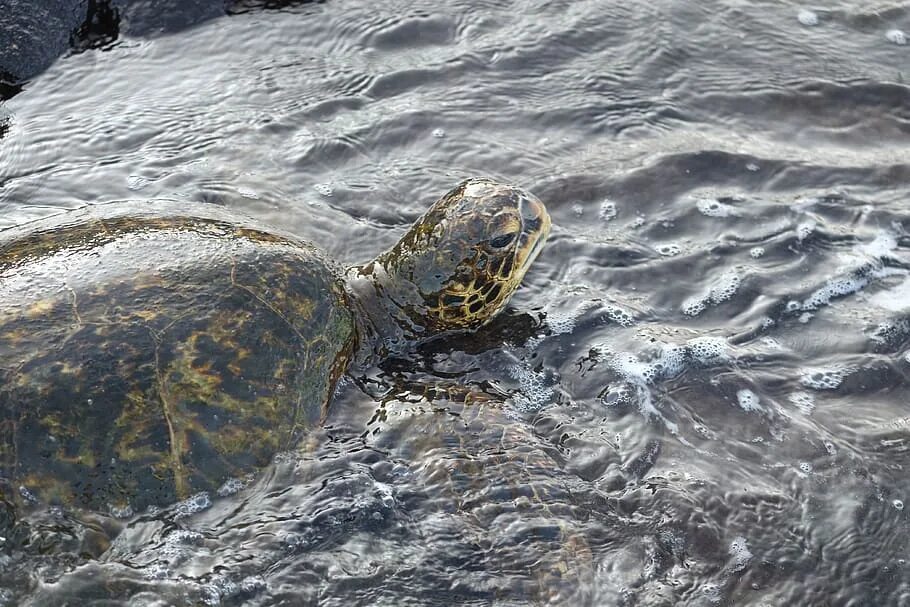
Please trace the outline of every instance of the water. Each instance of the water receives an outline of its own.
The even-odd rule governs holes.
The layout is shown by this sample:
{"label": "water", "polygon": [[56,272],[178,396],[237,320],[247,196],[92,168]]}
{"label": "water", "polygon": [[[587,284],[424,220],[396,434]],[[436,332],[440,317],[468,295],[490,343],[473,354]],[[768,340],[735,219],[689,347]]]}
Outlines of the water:
{"label": "water", "polygon": [[910,605],[910,530],[906,508],[910,459],[910,90],[909,9],[894,2],[834,1],[825,6],[751,0],[628,3],[593,0],[580,2],[406,2],[252,3],[214,10],[202,3],[156,14],[147,3],[120,3],[116,37],[98,35],[73,55],[53,40],[30,53],[28,81],[0,110],[0,223],[9,226],[91,202],[168,197],[222,204],[310,239],[346,263],[362,262],[392,244],[433,199],[464,177],[481,174],[525,185],[546,202],[555,222],[552,237],[506,315],[478,334],[427,346],[398,370],[419,380],[444,378],[489,389],[494,401],[474,408],[445,398],[376,398],[345,382],[324,429],[254,478],[234,480],[220,492],[150,513],[118,512],[76,523],[69,512],[35,510],[52,547],[0,556],[0,604],[501,605]]}

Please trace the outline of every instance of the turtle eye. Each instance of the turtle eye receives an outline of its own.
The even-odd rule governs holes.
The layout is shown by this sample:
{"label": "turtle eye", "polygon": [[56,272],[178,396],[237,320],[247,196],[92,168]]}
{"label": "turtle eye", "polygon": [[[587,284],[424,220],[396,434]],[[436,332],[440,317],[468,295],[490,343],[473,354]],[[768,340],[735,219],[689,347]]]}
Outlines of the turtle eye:
{"label": "turtle eye", "polygon": [[511,232],[509,233],[500,235],[493,238],[488,242],[492,248],[500,249],[508,246],[515,238],[518,232]]}

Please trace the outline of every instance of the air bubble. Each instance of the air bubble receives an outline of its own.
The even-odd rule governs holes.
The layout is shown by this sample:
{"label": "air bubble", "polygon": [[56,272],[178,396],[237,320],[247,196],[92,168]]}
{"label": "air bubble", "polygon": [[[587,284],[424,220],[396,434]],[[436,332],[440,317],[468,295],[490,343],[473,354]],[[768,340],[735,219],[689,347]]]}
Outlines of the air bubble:
{"label": "air bubble", "polygon": [[314,187],[318,193],[324,196],[329,197],[333,196],[333,188],[328,184],[316,184]]}
{"label": "air bubble", "polygon": [[829,455],[834,456],[836,455],[836,448],[833,443],[829,441],[825,441],[824,444],[826,450]]}
{"label": "air bubble", "polygon": [[657,247],[657,250],[660,255],[669,257],[678,255],[681,253],[681,249],[678,245],[674,244],[664,244]]}
{"label": "air bubble", "polygon": [[902,30],[896,29],[892,29],[885,32],[885,37],[888,41],[893,43],[897,45],[903,46],[907,44],[907,36]]}
{"label": "air bubble", "polygon": [[723,338],[715,337],[700,337],[686,342],[693,357],[702,364],[708,365],[727,360],[728,356],[727,351],[727,343]]}
{"label": "air bubble", "polygon": [[109,507],[108,507],[110,515],[115,518],[122,519],[130,518],[135,514],[132,508],[129,504],[123,505],[119,505],[109,504]]}
{"label": "air bubble", "polygon": [[725,217],[737,215],[737,211],[733,206],[723,203],[716,199],[710,198],[703,198],[696,200],[696,208],[704,215],[710,217]]}
{"label": "air bubble", "polygon": [[896,509],[899,510],[903,510],[904,508],[904,504],[902,500],[898,499],[894,499],[892,502],[892,506]]}
{"label": "air bubble", "polygon": [[233,478],[228,478],[217,490],[217,494],[221,497],[225,497],[236,494],[246,486],[247,482],[241,479]]}
{"label": "air bubble", "polygon": [[175,518],[180,518],[188,516],[209,508],[212,504],[211,498],[207,492],[200,492],[176,504],[175,511]]}
{"label": "air bubble", "polygon": [[749,252],[751,257],[756,259],[762,257],[765,253],[765,249],[762,247],[753,247]]}
{"label": "air bubble", "polygon": [[818,14],[813,11],[807,9],[803,9],[798,12],[797,19],[799,23],[805,26],[816,26],[819,22]]}
{"label": "air bubble", "polygon": [[760,399],[754,392],[748,389],[742,389],[742,390],[737,391],[736,397],[740,407],[745,411],[757,411],[761,410]]}
{"label": "air bubble", "polygon": [[602,220],[607,221],[614,219],[617,215],[617,207],[615,202],[608,200],[606,200],[601,203],[599,211],[599,216]]}
{"label": "air bubble", "polygon": [[813,468],[811,464],[812,463],[805,462],[801,462],[799,465],[800,470],[807,474],[812,472]]}
{"label": "air bubble", "polygon": [[849,373],[848,369],[829,368],[827,369],[809,369],[804,372],[800,379],[801,383],[805,386],[817,390],[834,390],[838,388]]}

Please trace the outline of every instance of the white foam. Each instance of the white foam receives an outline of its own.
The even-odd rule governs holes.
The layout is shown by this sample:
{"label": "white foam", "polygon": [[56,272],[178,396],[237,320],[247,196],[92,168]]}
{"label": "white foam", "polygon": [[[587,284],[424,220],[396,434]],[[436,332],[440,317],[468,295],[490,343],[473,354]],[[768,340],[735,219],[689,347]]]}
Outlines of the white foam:
{"label": "white foam", "polygon": [[807,369],[801,374],[800,382],[807,387],[818,391],[825,390],[835,390],[840,386],[845,378],[852,371],[847,368],[819,368]]}
{"label": "white foam", "polygon": [[906,34],[902,30],[896,29],[892,29],[885,32],[885,37],[888,41],[893,43],[897,45],[903,46],[907,44],[908,39]]}
{"label": "white foam", "polygon": [[801,25],[812,27],[819,23],[819,19],[818,15],[814,11],[806,9],[801,9],[797,15],[797,19]]}
{"label": "white foam", "polygon": [[910,351],[908,351],[904,356],[904,361],[910,364]]}
{"label": "white foam", "polygon": [[802,303],[802,310],[817,310],[820,306],[828,305],[833,298],[840,297],[854,293],[860,290],[869,284],[869,279],[864,277],[842,277],[829,280],[824,286],[817,290],[807,299]]}
{"label": "white foam", "polygon": [[617,207],[616,203],[610,200],[605,200],[600,204],[599,215],[600,219],[605,221],[609,221],[613,219],[617,216]]}
{"label": "white foam", "polygon": [[751,162],[746,164],[746,169],[751,172],[756,172],[760,170],[760,166],[755,163]]}
{"label": "white foam", "polygon": [[614,322],[622,326],[627,327],[634,324],[635,320],[633,315],[619,307],[610,305],[611,306],[607,306],[607,316]]}
{"label": "white foam", "polygon": [[799,224],[796,229],[796,236],[798,241],[802,242],[812,234],[817,226],[817,222],[810,220]]}
{"label": "white foam", "polygon": [[752,391],[748,389],[740,389],[736,394],[739,405],[744,411],[758,411],[762,410],[759,397]]}
{"label": "white foam", "polygon": [[742,278],[739,269],[735,268],[725,271],[709,288],[708,293],[700,296],[691,297],[683,302],[682,309],[683,313],[690,316],[696,316],[706,309],[708,305],[717,305],[733,297],[741,284]]}
{"label": "white foam", "polygon": [[723,338],[717,337],[699,337],[688,341],[687,345],[693,357],[699,362],[704,365],[710,365],[726,361],[729,359],[727,342]]}
{"label": "white foam", "polygon": [[437,128],[432,131],[432,136],[437,138],[441,138],[445,137],[446,133],[444,129],[441,128]]}
{"label": "white foam", "polygon": [[135,514],[132,508],[129,504],[123,505],[119,505],[109,504],[109,512],[111,516],[115,518],[122,519],[130,518]]}
{"label": "white foam", "polygon": [[732,206],[721,202],[714,198],[698,198],[695,202],[697,209],[704,215],[710,217],[724,217],[735,216],[739,214],[738,210]]}
{"label": "white foam", "polygon": [[175,507],[175,518],[179,518],[186,517],[211,507],[212,503],[210,496],[207,492],[199,492],[182,501],[177,503]]}
{"label": "white foam", "polygon": [[246,487],[248,483],[248,479],[229,478],[217,489],[217,495],[221,497],[226,497],[237,493]]}
{"label": "white foam", "polygon": [[510,396],[513,405],[522,411],[529,412],[538,411],[555,400],[555,393],[552,386],[548,385],[543,376],[530,368],[524,362],[520,362],[507,368],[508,373],[520,383],[520,390]]}
{"label": "white foam", "polygon": [[681,252],[681,247],[672,243],[668,243],[657,246],[657,251],[660,255],[668,257],[679,255]]}
{"label": "white foam", "polygon": [[580,204],[575,203],[577,204],[573,204],[571,208],[574,214],[578,216],[582,216],[584,212],[584,207]]}
{"label": "white foam", "polygon": [[733,559],[733,563],[732,567],[733,571],[741,571],[747,566],[753,557],[753,555],[749,549],[746,538],[741,536],[734,539],[729,546],[729,553]]}
{"label": "white foam", "polygon": [[805,415],[810,415],[813,411],[815,407],[815,398],[811,393],[803,391],[796,391],[788,395],[788,400],[801,412]]}
{"label": "white foam", "polygon": [[754,247],[750,249],[750,256],[755,259],[762,257],[765,253],[765,249],[762,247]]}

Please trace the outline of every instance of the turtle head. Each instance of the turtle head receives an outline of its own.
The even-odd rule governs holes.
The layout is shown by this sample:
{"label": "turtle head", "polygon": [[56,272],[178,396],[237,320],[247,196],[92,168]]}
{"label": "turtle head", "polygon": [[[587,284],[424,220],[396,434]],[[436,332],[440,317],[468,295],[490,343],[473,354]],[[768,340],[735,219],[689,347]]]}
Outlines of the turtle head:
{"label": "turtle head", "polygon": [[437,201],[396,245],[377,259],[388,278],[384,285],[386,293],[414,324],[422,327],[421,334],[428,335],[449,330],[473,329],[482,325],[502,310],[520,283],[526,271],[541,250],[550,229],[550,218],[542,202],[525,190],[482,178],[474,178],[461,183]]}

